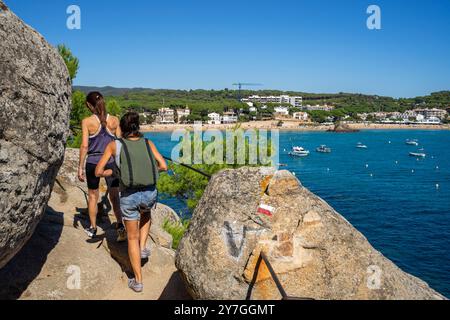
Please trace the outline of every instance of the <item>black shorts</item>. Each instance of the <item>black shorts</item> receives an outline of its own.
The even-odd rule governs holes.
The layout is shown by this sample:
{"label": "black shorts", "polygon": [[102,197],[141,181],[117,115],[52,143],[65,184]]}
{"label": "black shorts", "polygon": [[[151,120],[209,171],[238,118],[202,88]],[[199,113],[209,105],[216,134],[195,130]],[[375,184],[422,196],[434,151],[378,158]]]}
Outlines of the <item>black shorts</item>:
{"label": "black shorts", "polygon": [[[95,174],[96,166],[98,165],[86,163],[86,177],[87,181],[88,189],[92,190],[96,190],[99,189],[100,178],[96,177]],[[119,179],[116,177],[110,176],[112,177],[109,177],[105,178],[107,184],[109,188],[115,188],[119,187]],[[113,163],[105,165],[105,170],[112,169],[114,169],[114,165]]]}

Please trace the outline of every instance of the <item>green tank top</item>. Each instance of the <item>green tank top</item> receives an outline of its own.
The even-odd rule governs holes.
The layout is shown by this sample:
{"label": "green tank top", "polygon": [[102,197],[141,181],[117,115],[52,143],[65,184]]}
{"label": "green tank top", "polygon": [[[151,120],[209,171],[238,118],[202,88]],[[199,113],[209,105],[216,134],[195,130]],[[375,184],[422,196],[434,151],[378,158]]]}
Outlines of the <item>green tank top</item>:
{"label": "green tank top", "polygon": [[121,188],[124,189],[144,188],[156,185],[159,174],[156,160],[150,147],[147,139],[142,138],[136,141],[124,139],[118,140],[121,142],[122,146],[120,153],[120,176]]}

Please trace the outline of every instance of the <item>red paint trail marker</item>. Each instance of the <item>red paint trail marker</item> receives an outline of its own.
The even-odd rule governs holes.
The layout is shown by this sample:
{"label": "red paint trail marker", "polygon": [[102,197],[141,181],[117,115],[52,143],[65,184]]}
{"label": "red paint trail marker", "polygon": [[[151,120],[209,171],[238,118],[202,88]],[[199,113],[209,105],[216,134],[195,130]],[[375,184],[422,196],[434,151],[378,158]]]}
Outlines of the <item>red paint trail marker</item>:
{"label": "red paint trail marker", "polygon": [[260,213],[266,215],[270,217],[274,215],[273,214],[275,210],[276,209],[268,205],[262,204],[258,207],[258,213]]}

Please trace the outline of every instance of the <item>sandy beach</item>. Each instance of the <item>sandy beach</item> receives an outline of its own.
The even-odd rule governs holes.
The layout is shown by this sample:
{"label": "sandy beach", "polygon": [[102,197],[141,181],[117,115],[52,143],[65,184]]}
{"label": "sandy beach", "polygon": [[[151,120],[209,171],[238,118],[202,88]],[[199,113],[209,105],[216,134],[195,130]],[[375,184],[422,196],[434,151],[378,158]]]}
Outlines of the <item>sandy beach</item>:
{"label": "sandy beach", "polygon": [[[238,126],[244,130],[251,129],[267,129],[265,130],[275,129],[291,131],[327,131],[333,129],[334,125],[323,125],[310,123],[306,123],[298,121],[284,121],[281,127],[277,126],[279,120],[271,120],[267,121],[255,121],[236,124],[202,124],[202,130],[214,129],[223,130],[234,128]],[[446,124],[438,125],[426,125],[420,124],[414,125],[392,124],[377,124],[373,123],[369,124],[359,123],[351,123],[353,124],[348,124],[350,128],[358,130],[391,130],[395,129],[402,130],[450,130],[450,125]],[[153,124],[151,125],[144,125],[140,127],[143,132],[171,132],[178,129],[194,130],[194,125],[190,124]]]}

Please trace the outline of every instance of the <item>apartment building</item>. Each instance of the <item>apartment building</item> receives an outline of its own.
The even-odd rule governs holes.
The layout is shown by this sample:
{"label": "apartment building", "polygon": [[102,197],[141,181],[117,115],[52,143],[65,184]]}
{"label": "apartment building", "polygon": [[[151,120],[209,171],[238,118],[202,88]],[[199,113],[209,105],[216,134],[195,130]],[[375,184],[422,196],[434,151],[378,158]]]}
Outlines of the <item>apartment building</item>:
{"label": "apartment building", "polygon": [[157,121],[158,123],[163,124],[174,124],[175,122],[175,112],[173,109],[167,108],[161,108],[158,110]]}
{"label": "apartment building", "polygon": [[412,110],[417,114],[423,115],[425,119],[435,118],[442,119],[440,120],[445,119],[448,114],[446,110],[434,108],[432,109],[418,109]]}
{"label": "apartment building", "polygon": [[186,109],[178,109],[176,110],[177,118],[177,122],[180,122],[182,118],[186,119],[190,116],[191,112],[189,108],[184,108]]}
{"label": "apartment building", "polygon": [[221,116],[221,121],[223,124],[227,124],[236,123],[238,122],[238,118],[235,112],[234,112],[228,111],[230,112],[224,112],[222,118]]}
{"label": "apartment building", "polygon": [[291,106],[299,108],[302,107],[303,99],[301,96],[291,96],[287,95],[273,96],[262,96],[254,95],[252,96],[251,96],[246,99],[242,99],[243,102],[248,102],[264,104],[270,103],[277,104],[290,104]]}
{"label": "apartment building", "polygon": [[306,105],[303,109],[309,111],[332,111],[334,108],[334,106],[324,104],[326,105],[313,105],[315,106],[310,105]]}

